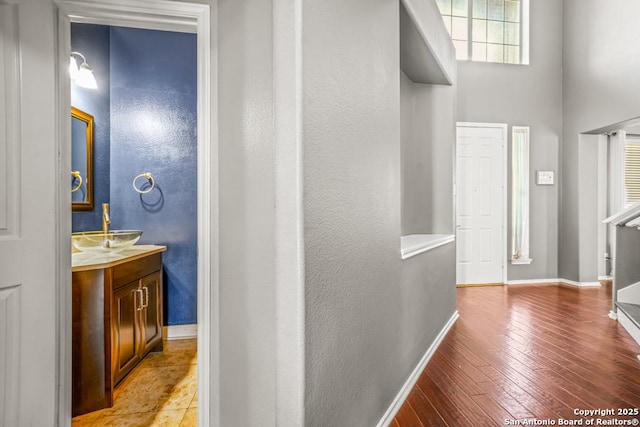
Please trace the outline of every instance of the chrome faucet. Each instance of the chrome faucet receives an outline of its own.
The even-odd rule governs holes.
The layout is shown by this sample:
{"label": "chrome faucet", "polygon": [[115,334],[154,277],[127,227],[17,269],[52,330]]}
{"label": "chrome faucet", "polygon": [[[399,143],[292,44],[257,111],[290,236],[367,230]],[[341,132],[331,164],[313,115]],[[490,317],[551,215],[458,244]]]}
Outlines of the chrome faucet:
{"label": "chrome faucet", "polygon": [[109,224],[111,223],[109,213],[109,204],[107,203],[103,203],[102,205],[103,209],[102,220],[102,232],[106,234],[107,233],[109,232]]}

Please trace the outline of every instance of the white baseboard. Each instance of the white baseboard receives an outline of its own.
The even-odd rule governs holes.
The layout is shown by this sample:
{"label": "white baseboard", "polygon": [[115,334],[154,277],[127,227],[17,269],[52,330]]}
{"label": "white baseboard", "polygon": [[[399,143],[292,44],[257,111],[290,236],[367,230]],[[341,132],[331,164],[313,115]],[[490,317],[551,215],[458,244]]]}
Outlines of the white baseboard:
{"label": "white baseboard", "polygon": [[539,279],[517,280],[509,280],[504,283],[507,285],[520,285],[543,284],[555,284],[559,283],[562,279],[553,278],[549,278],[551,279]]}
{"label": "white baseboard", "polygon": [[593,282],[578,282],[565,279],[559,279],[560,284],[564,284],[577,287],[600,287],[601,283],[597,281]]}
{"label": "white baseboard", "polygon": [[598,279],[599,281],[604,280],[613,280],[613,277],[611,276],[599,276]]}
{"label": "white baseboard", "polygon": [[518,280],[510,280],[505,282],[506,285],[521,285],[544,284],[559,284],[557,283],[578,287],[597,287],[601,286],[600,282],[577,282],[565,279],[559,278],[550,278],[548,279],[540,279]]}
{"label": "white baseboard", "polygon": [[640,345],[640,330],[627,316],[622,310],[618,309],[618,321],[638,344]]}
{"label": "white baseboard", "polygon": [[164,336],[166,340],[173,340],[186,339],[197,338],[197,324],[187,324],[183,325],[164,326]]}
{"label": "white baseboard", "polygon": [[386,427],[390,425],[416,383],[431,358],[455,322],[459,317],[458,311],[455,311],[428,349],[396,396],[392,403],[383,416],[376,427]]}

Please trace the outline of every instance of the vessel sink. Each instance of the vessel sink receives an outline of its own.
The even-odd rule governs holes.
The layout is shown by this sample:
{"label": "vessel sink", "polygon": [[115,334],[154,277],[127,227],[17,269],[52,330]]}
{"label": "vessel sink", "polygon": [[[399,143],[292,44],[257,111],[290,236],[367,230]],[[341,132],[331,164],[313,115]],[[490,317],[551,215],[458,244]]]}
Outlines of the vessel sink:
{"label": "vessel sink", "polygon": [[75,248],[83,252],[106,253],[114,253],[122,251],[134,245],[139,239],[142,233],[140,230],[114,230],[106,233],[99,231],[77,232],[72,234],[72,243]]}

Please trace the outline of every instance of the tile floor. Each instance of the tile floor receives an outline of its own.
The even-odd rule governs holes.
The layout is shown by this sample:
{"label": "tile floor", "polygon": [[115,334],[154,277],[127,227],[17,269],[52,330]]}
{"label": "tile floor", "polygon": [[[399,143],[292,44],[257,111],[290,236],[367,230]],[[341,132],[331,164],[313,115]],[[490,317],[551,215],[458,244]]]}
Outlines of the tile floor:
{"label": "tile floor", "polygon": [[115,390],[113,407],[94,412],[73,418],[71,427],[197,427],[197,344],[196,339],[164,341],[164,352],[151,353],[129,374]]}

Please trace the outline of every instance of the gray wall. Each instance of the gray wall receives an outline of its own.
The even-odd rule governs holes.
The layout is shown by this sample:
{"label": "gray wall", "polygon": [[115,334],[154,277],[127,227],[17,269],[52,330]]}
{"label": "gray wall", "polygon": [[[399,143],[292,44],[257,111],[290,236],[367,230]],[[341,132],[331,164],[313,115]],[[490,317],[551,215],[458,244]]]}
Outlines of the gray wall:
{"label": "gray wall", "polygon": [[[458,84],[457,120],[461,122],[492,122],[520,126],[530,126],[530,257],[534,260],[530,265],[514,266],[508,265],[508,280],[558,278],[558,209],[559,185],[549,186],[536,186],[535,181],[535,170],[552,170],[558,172],[560,143],[562,131],[562,2],[555,0],[531,0],[530,5],[530,66],[496,64],[465,61],[458,61]],[[508,192],[508,242],[509,254],[511,249],[511,167],[508,172],[509,187]],[[509,146],[509,165],[512,152]]]}
{"label": "gray wall", "polygon": [[616,253],[619,254],[614,261],[615,265],[615,287],[616,291],[626,288],[631,285],[637,284],[640,280],[640,263],[637,262],[637,255],[640,244],[640,232],[635,228],[623,227],[615,227],[616,239]]}
{"label": "gray wall", "polygon": [[[438,332],[455,311],[454,280],[454,245],[446,246],[403,263],[400,259],[400,178],[398,4],[384,0],[330,1],[308,1],[303,4],[305,62],[303,72],[305,126],[305,222],[307,261],[306,397],[308,425],[375,425]],[[219,214],[220,266],[212,259],[212,273],[220,277],[219,301],[220,313],[210,313],[220,321],[220,338],[208,363],[220,365],[220,388],[221,410],[220,426],[255,426],[276,425],[276,407],[284,403],[275,400],[276,334],[274,243],[274,121],[273,12],[271,3],[260,0],[219,0],[212,39],[217,47],[212,78],[218,111],[211,112],[220,147],[211,157],[220,164],[211,181],[219,190],[219,205],[211,208]],[[23,132],[24,158],[45,171],[42,187],[29,192],[38,203],[49,232],[38,237],[50,251],[33,257],[37,270],[55,275],[55,177],[51,166],[55,160],[55,90],[54,71],[55,10],[50,0],[26,0],[21,3],[20,25],[25,35],[24,65],[24,111],[37,111],[40,125]],[[42,323],[49,326],[48,340],[27,343],[40,360],[25,359],[29,370],[38,369],[39,384],[23,384],[31,398],[20,409],[24,424],[54,425],[56,315],[50,302],[55,299],[53,286],[25,288],[23,297],[37,305]],[[37,414],[26,407],[36,401],[41,409]]]}
{"label": "gray wall", "polygon": [[[455,246],[451,244],[405,261],[400,260],[401,214],[400,200],[401,186],[399,31],[398,4],[384,0],[304,1],[302,15],[304,59],[302,67],[303,109],[304,219],[306,287],[306,349],[305,392],[306,426],[370,426],[376,424],[435,337],[455,311]],[[452,164],[453,126],[451,122],[449,156],[442,162]],[[450,186],[449,197],[444,203],[453,204]]]}
{"label": "gray wall", "polygon": [[453,182],[453,166],[451,138],[455,131],[451,125],[455,120],[454,115],[455,89],[450,86],[422,84],[413,83],[402,71],[400,77],[400,99],[402,186],[402,235],[417,234],[453,234],[453,205],[450,201]]}
{"label": "gray wall", "polygon": [[597,279],[597,237],[597,196],[594,181],[597,170],[597,143],[580,142],[580,133],[639,116],[638,97],[640,90],[640,80],[637,73],[640,68],[640,29],[637,18],[640,14],[640,3],[633,0],[615,0],[604,2],[596,0],[564,0],[564,49],[563,62],[564,132],[562,148],[562,185],[561,234],[559,259],[561,276],[570,280],[593,281]]}

